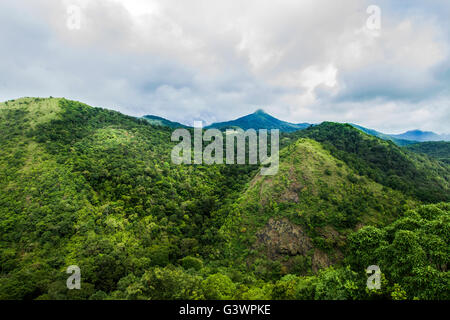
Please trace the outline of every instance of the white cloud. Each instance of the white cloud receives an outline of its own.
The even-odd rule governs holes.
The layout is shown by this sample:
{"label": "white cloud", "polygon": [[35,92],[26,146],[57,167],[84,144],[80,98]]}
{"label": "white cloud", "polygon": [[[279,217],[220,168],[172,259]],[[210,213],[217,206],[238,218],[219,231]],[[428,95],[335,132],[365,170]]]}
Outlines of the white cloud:
{"label": "white cloud", "polygon": [[[449,100],[450,62],[448,16],[450,3],[435,0],[424,3],[417,1],[401,2],[378,1],[382,12],[382,29],[375,33],[366,27],[368,1],[284,0],[275,2],[266,0],[230,1],[193,0],[189,1],[99,0],[19,1],[0,3],[0,40],[7,49],[0,52],[0,67],[4,80],[0,81],[0,99],[7,99],[25,95],[62,96],[120,110],[131,115],[156,114],[178,121],[191,122],[195,119],[219,121],[237,117],[261,107],[281,118],[294,122],[349,121],[386,131],[396,131],[413,127],[447,133],[450,114]],[[66,25],[68,5],[78,5],[82,10],[81,30],[69,30]]]}

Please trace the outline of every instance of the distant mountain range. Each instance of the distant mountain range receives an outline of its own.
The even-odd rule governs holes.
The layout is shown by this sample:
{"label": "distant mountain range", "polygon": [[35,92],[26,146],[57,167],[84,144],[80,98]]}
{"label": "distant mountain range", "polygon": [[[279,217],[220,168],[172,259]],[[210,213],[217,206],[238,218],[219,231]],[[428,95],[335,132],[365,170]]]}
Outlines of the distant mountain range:
{"label": "distant mountain range", "polygon": [[[253,129],[257,130],[262,129],[278,129],[283,132],[292,132],[310,127],[317,124],[303,123],[292,123],[280,120],[268,114],[261,109],[260,109],[253,113],[234,120],[214,123],[205,127],[206,129],[213,128],[222,130],[236,128],[240,128],[244,130]],[[401,134],[385,134],[372,129],[367,128],[354,124],[350,124],[354,127],[366,133],[380,138],[384,140],[389,140],[401,146],[419,142],[434,141],[450,141],[450,135],[440,135],[432,132],[417,130],[408,131]],[[155,125],[167,126],[172,128],[181,127],[187,128],[188,126],[153,115],[145,115],[143,118]]]}
{"label": "distant mountain range", "polygon": [[413,130],[400,134],[392,134],[389,136],[396,138],[407,140],[412,140],[420,142],[431,141],[449,141],[450,139],[450,135],[440,135],[433,132],[417,130]]}
{"label": "distant mountain range", "polygon": [[365,128],[361,126],[354,124],[350,124],[360,130],[366,133],[371,135],[376,136],[384,140],[390,140],[401,146],[415,143],[419,142],[440,141],[450,141],[450,135],[440,135],[429,131],[413,130],[400,134],[385,134],[372,129]]}
{"label": "distant mountain range", "polygon": [[[257,130],[262,129],[278,129],[283,132],[292,132],[309,127],[312,124],[304,123],[295,124],[280,120],[279,120],[260,109],[253,113],[230,121],[214,123],[205,127],[207,129],[213,128],[223,130],[227,129],[240,128],[244,130],[253,129]],[[153,124],[172,127],[187,127],[185,125],[156,116],[151,115],[147,115],[142,117]]]}
{"label": "distant mountain range", "polygon": [[372,129],[370,129],[354,124],[350,124],[354,127],[370,135],[375,136],[379,138],[384,140],[388,140],[392,141],[398,145],[401,146],[417,143],[419,141],[414,140],[402,139],[393,137],[392,135],[385,134]]}

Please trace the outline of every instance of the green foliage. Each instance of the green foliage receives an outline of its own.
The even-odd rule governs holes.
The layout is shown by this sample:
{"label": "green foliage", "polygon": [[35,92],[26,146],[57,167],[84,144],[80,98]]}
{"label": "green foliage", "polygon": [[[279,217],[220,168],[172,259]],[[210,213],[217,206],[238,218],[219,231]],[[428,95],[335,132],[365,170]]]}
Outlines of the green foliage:
{"label": "green foliage", "polygon": [[[84,104],[63,99],[37,100],[21,99],[0,108],[0,128],[2,133],[0,159],[0,238],[0,292],[3,298],[37,298],[49,290],[50,284],[65,278],[64,268],[71,264],[79,265],[83,273],[83,281],[94,286],[96,290],[110,294],[116,291],[119,280],[131,272],[139,276],[154,266],[164,267],[171,263],[177,265],[181,258],[191,255],[209,259],[218,255],[216,244],[220,242],[217,231],[219,218],[213,215],[220,203],[230,201],[249,178],[255,168],[248,166],[176,166],[171,163],[170,153],[174,143],[170,141],[172,129],[151,125],[146,121],[99,108],[92,108]],[[185,260],[183,264],[199,268],[201,260]],[[54,298],[68,297],[69,293],[66,288],[63,292],[50,296]],[[39,274],[39,282],[22,274]],[[100,292],[96,297],[104,296]]]}
{"label": "green foliage", "polygon": [[428,156],[441,161],[447,164],[450,164],[450,142],[446,141],[439,141],[435,142],[425,142],[412,144],[404,147],[413,152],[424,154]]}
{"label": "green foliage", "polygon": [[450,298],[448,290],[450,277],[448,270],[450,241],[450,208],[448,203],[423,206],[415,210],[408,211],[404,217],[381,229],[368,226],[349,236],[349,250],[348,261],[354,270],[360,270],[372,264],[378,265],[386,276],[388,281],[393,287],[393,298],[446,299]]}
{"label": "green foliage", "polygon": [[[305,260],[299,263],[294,252],[287,257],[288,261],[282,262],[283,256],[277,248],[278,242],[270,240],[271,234],[279,234],[279,237],[291,237],[284,246],[289,246],[289,242],[311,242],[312,246],[325,252],[331,257],[345,245],[345,235],[352,231],[358,224],[383,224],[391,222],[414,203],[399,192],[386,188],[358,174],[344,163],[335,158],[318,142],[308,139],[300,139],[281,150],[279,173],[275,176],[254,178],[243,195],[230,205],[220,209],[230,212],[220,230],[223,237],[229,241],[229,253],[232,258],[243,263],[247,259],[254,260],[253,269],[257,274],[265,279],[278,279],[287,272],[297,272],[305,274],[320,264],[317,257],[312,261]],[[300,228],[302,236],[298,240],[298,235],[289,228],[261,231],[272,220],[280,221],[284,217],[296,226],[291,229]],[[331,176],[324,173],[323,166],[333,173]],[[267,250],[271,252],[269,261],[265,262]],[[278,270],[273,267],[274,258],[279,265]],[[303,249],[300,253],[305,256],[307,250]],[[262,248],[258,250],[246,250],[250,248]],[[284,270],[283,266],[289,270]]]}
{"label": "green foliage", "polygon": [[206,299],[217,300],[221,300],[230,299],[233,297],[233,293],[235,289],[235,285],[229,277],[225,275],[217,273],[218,274],[213,274],[208,276],[202,283],[203,294]]}
{"label": "green foliage", "polygon": [[[279,175],[270,177],[255,175],[257,167],[246,165],[175,165],[170,161],[172,128],[153,125],[145,120],[63,99],[24,98],[0,104],[0,299],[87,299],[96,300],[119,299],[374,299],[381,298],[404,299],[448,299],[449,203],[417,207],[418,199],[429,201],[448,199],[448,166],[365,135],[343,125],[325,124],[283,136]],[[364,269],[371,264],[380,265],[383,273],[382,291],[377,292],[366,291]],[[82,290],[67,290],[65,283],[67,266],[74,264],[81,267]],[[301,252],[290,253],[290,243],[261,242],[274,231],[290,239],[305,241]],[[271,218],[288,220],[285,229],[264,231]],[[266,249],[275,253],[267,257]]]}
{"label": "green foliage", "polygon": [[385,141],[367,134],[347,124],[324,122],[325,123],[286,135],[293,140],[303,137],[310,138],[322,143],[325,148],[330,151],[332,155],[342,160],[361,175],[366,176],[383,185],[413,196],[420,200],[428,202],[450,201],[450,167],[443,163],[410,151],[406,148],[399,147],[391,141]]}
{"label": "green foliage", "polygon": [[163,268],[156,268],[149,271],[145,272],[141,279],[142,288],[142,292],[145,297],[149,297],[151,299],[161,300],[168,299],[194,299],[198,298],[199,291],[201,287],[201,277],[189,274],[178,268],[168,267]]}
{"label": "green foliage", "polygon": [[181,259],[181,264],[183,267],[183,268],[187,270],[192,268],[193,269],[198,270],[202,269],[203,265],[203,261],[201,259],[189,256]]}

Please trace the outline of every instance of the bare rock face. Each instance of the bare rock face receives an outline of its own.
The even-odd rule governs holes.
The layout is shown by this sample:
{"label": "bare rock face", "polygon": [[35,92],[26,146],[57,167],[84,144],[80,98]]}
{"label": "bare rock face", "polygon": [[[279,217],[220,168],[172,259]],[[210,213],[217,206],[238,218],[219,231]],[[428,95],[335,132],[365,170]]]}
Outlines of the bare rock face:
{"label": "bare rock face", "polygon": [[[327,254],[317,248],[314,248],[311,238],[303,231],[302,227],[294,224],[286,218],[278,219],[271,218],[263,229],[260,230],[256,235],[257,237],[256,246],[260,251],[264,252],[269,259],[273,260],[277,260],[283,257],[288,256],[293,257],[299,255],[305,256],[312,254],[311,260],[313,272],[317,272],[319,269],[327,267],[332,264],[332,262]],[[288,260],[287,265],[292,266]]]}
{"label": "bare rock face", "polygon": [[331,265],[332,263],[330,260],[329,256],[322,251],[315,248],[314,253],[312,260],[312,268],[313,272],[317,272],[320,269],[325,268]]}
{"label": "bare rock face", "polygon": [[290,255],[288,256],[305,255],[309,250],[313,248],[311,240],[302,229],[301,227],[294,224],[285,218],[278,220],[271,218],[265,227],[256,234],[257,238],[257,246],[265,249],[268,258],[275,259],[280,256]]}

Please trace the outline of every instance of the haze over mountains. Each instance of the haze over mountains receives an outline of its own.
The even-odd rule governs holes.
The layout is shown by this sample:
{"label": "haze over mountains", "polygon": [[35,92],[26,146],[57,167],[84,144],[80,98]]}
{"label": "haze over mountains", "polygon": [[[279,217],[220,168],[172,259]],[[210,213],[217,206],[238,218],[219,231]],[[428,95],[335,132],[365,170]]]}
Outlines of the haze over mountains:
{"label": "haze over mountains", "polygon": [[[229,121],[213,123],[205,127],[206,129],[213,128],[222,130],[236,128],[240,128],[244,130],[251,129],[259,130],[260,129],[278,129],[283,132],[291,132],[307,128],[316,124],[306,123],[292,123],[280,120],[270,115],[261,109],[259,109],[251,114]],[[384,140],[390,140],[399,145],[405,145],[417,142],[434,141],[450,141],[450,135],[440,135],[432,132],[417,130],[413,130],[400,134],[387,134],[363,127],[356,124],[350,124],[354,127],[366,133],[380,138]],[[187,127],[187,126],[177,122],[173,122],[164,118],[152,115],[146,115],[142,117],[153,124],[171,127]]]}
{"label": "haze over mountains", "polygon": [[412,140],[421,142],[430,141],[449,141],[450,139],[450,135],[440,135],[433,132],[417,130],[413,130],[400,134],[392,134],[389,136],[396,138],[408,140]]}

